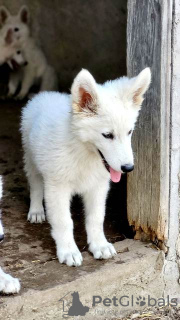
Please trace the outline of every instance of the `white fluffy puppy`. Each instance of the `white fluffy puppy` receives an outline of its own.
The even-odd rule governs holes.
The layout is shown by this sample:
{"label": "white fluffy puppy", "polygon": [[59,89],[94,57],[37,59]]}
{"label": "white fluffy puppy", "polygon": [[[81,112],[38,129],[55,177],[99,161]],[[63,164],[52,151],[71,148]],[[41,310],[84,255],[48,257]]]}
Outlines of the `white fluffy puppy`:
{"label": "white fluffy puppy", "polygon": [[20,45],[15,41],[15,35],[13,30],[12,29],[8,29],[4,35],[0,35],[0,65],[1,65],[7,62],[12,69],[13,69],[14,63],[18,64],[20,66],[24,65],[25,61],[25,59],[20,49],[21,49]]}
{"label": "white fluffy puppy", "polygon": [[125,77],[99,85],[87,70],[82,70],[75,79],[71,91],[72,95],[49,92],[39,94],[32,99],[22,111],[22,132],[24,151],[25,168],[30,186],[31,203],[28,218],[32,222],[42,222],[45,218],[43,204],[43,196],[45,200],[48,219],[52,228],[52,235],[56,243],[59,261],[70,266],[79,266],[82,262],[82,256],[75,242],[73,234],[73,224],[70,211],[70,202],[73,194],[80,194],[83,198],[85,207],[87,239],[90,251],[96,259],[108,259],[116,254],[113,245],[106,240],[103,229],[103,225],[105,213],[105,207],[110,181],[116,182],[120,180],[122,172],[131,172],[134,166],[131,139],[132,132],[143,100],[143,96],[149,86],[151,77],[150,69],[146,67],[137,77],[130,79]]}
{"label": "white fluffy puppy", "polygon": [[[20,289],[20,284],[18,279],[16,278],[14,278],[10,275],[4,272],[0,266],[0,292],[6,293],[7,294],[14,293],[18,293]],[[1,214],[0,217],[0,243],[4,238],[4,233],[2,224],[1,219]],[[0,175],[0,200],[2,197],[2,179]]]}

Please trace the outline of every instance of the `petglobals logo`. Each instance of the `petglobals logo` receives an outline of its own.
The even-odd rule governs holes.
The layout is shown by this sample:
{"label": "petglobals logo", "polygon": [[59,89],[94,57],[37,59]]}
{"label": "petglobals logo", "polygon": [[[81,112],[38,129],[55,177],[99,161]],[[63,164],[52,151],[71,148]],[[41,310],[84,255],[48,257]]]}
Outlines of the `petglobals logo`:
{"label": "petglobals logo", "polygon": [[80,297],[79,292],[75,291],[76,292],[70,292],[58,300],[61,302],[63,318],[66,318],[80,316],[84,317],[88,312],[98,315],[104,315],[109,313],[113,314],[117,316],[121,313],[122,308],[137,308],[137,306],[142,307],[164,307],[166,306],[175,307],[179,304],[177,298],[171,298],[168,296],[165,298],[155,298],[150,295],[146,296],[147,297],[140,295],[136,296],[130,295],[132,296],[124,295],[119,297],[113,296],[112,298],[106,297],[102,297],[98,295],[94,295],[91,300],[89,304],[92,308],[87,306],[82,303]]}
{"label": "petglobals logo", "polygon": [[132,296],[127,296],[125,295],[118,298],[115,296],[112,298],[103,298],[100,296],[93,296],[93,301],[92,306],[95,307],[99,306],[110,307],[114,307],[112,306],[119,307],[117,306],[124,307],[133,307],[137,306],[144,307],[145,305],[148,307],[155,307],[155,306],[159,307],[163,307],[167,306],[176,307],[178,304],[177,298],[171,298],[170,300],[169,294],[165,300],[165,298],[161,298],[157,299],[152,297],[149,294],[146,298],[140,295],[136,297]]}

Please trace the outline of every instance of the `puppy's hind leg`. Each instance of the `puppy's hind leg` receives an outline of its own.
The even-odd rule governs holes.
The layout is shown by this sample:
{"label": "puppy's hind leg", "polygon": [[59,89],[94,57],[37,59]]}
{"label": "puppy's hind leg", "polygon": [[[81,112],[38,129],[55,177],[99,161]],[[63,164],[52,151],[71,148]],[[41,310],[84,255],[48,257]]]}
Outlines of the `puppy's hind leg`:
{"label": "puppy's hind leg", "polygon": [[30,207],[27,220],[31,222],[32,223],[41,223],[46,220],[45,219],[45,215],[43,205],[43,179],[36,169],[35,166],[28,161],[28,163],[26,163],[25,168],[27,175],[30,187]]}

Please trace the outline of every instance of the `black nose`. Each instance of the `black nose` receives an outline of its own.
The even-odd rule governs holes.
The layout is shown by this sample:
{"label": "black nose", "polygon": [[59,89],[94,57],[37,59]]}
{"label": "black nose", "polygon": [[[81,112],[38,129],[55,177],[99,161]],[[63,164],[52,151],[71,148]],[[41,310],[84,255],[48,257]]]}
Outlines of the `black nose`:
{"label": "black nose", "polygon": [[134,169],[134,165],[130,164],[126,164],[122,166],[121,165],[121,170],[124,172],[130,172]]}
{"label": "black nose", "polygon": [[24,66],[27,66],[28,64],[27,60],[24,64]]}
{"label": "black nose", "polygon": [[4,234],[0,234],[0,243],[4,238]]}

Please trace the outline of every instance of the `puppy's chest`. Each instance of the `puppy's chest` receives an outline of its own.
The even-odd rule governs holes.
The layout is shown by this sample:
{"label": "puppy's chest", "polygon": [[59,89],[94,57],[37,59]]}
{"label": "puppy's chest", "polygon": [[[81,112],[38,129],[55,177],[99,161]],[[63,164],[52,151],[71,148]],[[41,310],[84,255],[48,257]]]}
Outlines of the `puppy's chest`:
{"label": "puppy's chest", "polygon": [[90,159],[89,159],[80,166],[78,166],[74,169],[74,173],[72,183],[73,188],[75,193],[82,193],[89,189],[96,187],[99,182],[105,179],[108,179],[108,173],[101,163]]}
{"label": "puppy's chest", "polygon": [[85,192],[90,189],[94,188],[103,180],[109,180],[109,174],[105,168],[100,158],[91,156],[91,154],[86,156],[86,154],[78,153],[82,155],[81,156],[74,154],[72,158],[70,155],[54,157],[53,161],[49,161],[45,163],[43,162],[39,169],[42,175],[46,175],[57,183],[62,183],[69,186],[71,189],[72,193],[81,193]]}

